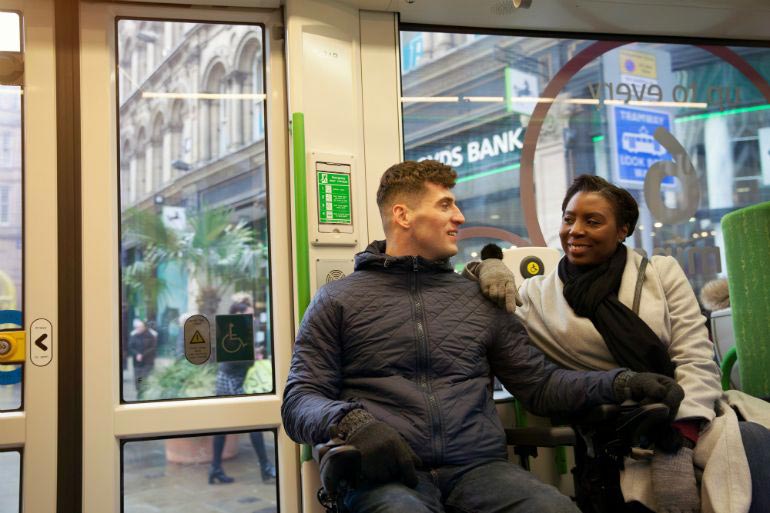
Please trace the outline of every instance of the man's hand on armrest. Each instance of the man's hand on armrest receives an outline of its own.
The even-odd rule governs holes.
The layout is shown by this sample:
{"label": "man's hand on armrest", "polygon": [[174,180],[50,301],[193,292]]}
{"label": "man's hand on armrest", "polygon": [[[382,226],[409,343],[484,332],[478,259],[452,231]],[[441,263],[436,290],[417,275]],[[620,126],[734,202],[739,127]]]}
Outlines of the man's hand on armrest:
{"label": "man's hand on armrest", "polygon": [[416,486],[418,481],[415,468],[421,464],[420,460],[401,435],[388,425],[375,419],[371,414],[362,409],[356,409],[346,414],[336,427],[336,435],[342,439],[348,444],[356,447],[361,453],[361,469],[363,481],[370,484],[385,483],[399,481],[412,488]]}

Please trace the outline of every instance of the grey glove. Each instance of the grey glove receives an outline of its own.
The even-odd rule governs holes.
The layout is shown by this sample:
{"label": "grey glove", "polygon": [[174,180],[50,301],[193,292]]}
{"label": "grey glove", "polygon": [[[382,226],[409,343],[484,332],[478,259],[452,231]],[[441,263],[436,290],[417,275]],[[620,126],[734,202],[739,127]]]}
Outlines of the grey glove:
{"label": "grey glove", "polygon": [[623,371],[616,376],[613,385],[616,398],[621,403],[629,399],[637,401],[643,405],[658,402],[668,405],[670,418],[674,418],[681,402],[684,397],[684,390],[671,378],[658,374],[645,372],[639,373],[631,371]]}
{"label": "grey glove", "polygon": [[514,275],[501,259],[489,258],[482,261],[478,266],[478,277],[482,293],[501,308],[505,308],[510,313],[514,313],[517,307],[523,304],[516,285]]}
{"label": "grey glove", "polygon": [[416,473],[416,467],[421,465],[421,461],[401,435],[388,425],[375,419],[371,414],[361,409],[356,409],[348,413],[340,422],[337,427],[338,435],[349,444],[358,448],[361,453],[361,478],[364,483],[373,484],[379,484],[399,481],[408,486],[413,488],[417,486],[418,481]]}
{"label": "grey glove", "polygon": [[651,465],[652,479],[652,489],[657,505],[656,513],[698,513],[700,509],[700,495],[695,476],[693,461],[693,449],[682,447],[675,453],[671,454],[655,450]]}

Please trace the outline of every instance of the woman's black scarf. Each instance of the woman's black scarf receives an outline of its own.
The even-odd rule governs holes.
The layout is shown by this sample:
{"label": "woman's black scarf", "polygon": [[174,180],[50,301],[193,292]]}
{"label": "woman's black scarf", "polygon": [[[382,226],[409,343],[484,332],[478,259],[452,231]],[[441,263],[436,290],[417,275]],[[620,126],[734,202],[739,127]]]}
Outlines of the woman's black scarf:
{"label": "woman's black scarf", "polygon": [[609,260],[595,266],[578,266],[569,262],[565,255],[558,264],[558,275],[564,284],[563,295],[577,315],[589,318],[604,340],[610,352],[618,364],[638,372],[655,372],[673,377],[675,367],[671,361],[666,347],[648,325],[635,313],[619,301],[618,293],[627,257],[627,249],[623,244],[619,244],[618,249]]}

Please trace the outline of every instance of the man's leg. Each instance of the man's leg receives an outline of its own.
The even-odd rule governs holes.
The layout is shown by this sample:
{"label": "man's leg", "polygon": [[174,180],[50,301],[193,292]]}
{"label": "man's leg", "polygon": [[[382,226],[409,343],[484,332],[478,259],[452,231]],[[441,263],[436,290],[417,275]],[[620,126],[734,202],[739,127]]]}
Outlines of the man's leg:
{"label": "man's leg", "polygon": [[345,508],[352,513],[444,513],[440,500],[440,492],[433,482],[429,473],[417,471],[418,485],[414,490],[400,483],[391,483],[372,487],[368,486],[360,487],[347,493],[344,499]]}
{"label": "man's leg", "polygon": [[448,512],[469,513],[501,512],[510,513],[581,513],[570,499],[555,488],[540,481],[531,473],[512,463],[505,461],[495,461],[475,467],[458,478],[448,495],[445,505]]}

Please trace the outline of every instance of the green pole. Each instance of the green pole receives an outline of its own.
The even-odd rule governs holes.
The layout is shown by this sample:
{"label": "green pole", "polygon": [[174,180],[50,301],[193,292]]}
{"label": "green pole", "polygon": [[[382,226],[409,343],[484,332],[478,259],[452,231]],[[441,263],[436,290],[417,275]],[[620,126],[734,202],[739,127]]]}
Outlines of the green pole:
{"label": "green pole", "polygon": [[[304,121],[304,114],[295,111],[292,115],[292,137],[294,172],[295,236],[297,291],[298,310],[300,321],[303,317],[310,300],[309,265],[309,248],[307,198],[307,184],[306,157]],[[312,460],[312,448],[304,443],[301,448],[300,463]]]}
{"label": "green pole", "polygon": [[295,234],[297,287],[299,318],[303,317],[310,300],[309,267],[309,242],[308,229],[306,156],[304,122],[304,115],[300,113],[292,113],[292,129],[294,172],[294,189],[296,233]]}

